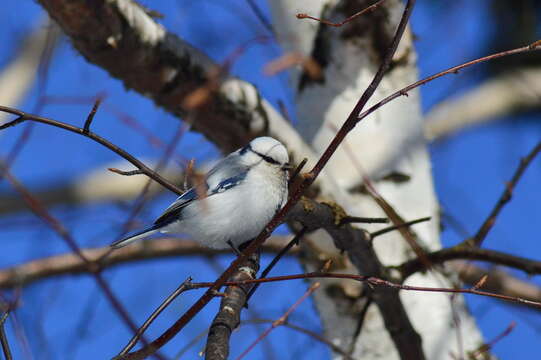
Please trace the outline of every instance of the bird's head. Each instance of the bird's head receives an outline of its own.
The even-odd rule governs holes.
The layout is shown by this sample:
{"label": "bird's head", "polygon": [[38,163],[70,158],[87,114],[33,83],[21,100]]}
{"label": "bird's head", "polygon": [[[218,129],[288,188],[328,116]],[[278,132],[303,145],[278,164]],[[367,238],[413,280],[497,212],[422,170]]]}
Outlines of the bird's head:
{"label": "bird's head", "polygon": [[259,137],[254,139],[239,151],[241,155],[254,159],[254,161],[258,162],[262,160],[269,165],[278,167],[284,169],[284,170],[289,169],[289,158],[288,153],[284,145],[277,140],[271,137]]}

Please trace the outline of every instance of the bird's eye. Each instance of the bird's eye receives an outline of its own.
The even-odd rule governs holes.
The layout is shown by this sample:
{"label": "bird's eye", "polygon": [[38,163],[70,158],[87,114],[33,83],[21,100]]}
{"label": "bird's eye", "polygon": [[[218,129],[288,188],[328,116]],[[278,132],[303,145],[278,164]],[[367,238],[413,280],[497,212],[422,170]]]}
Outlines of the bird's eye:
{"label": "bird's eye", "polygon": [[280,165],[280,163],[273,158],[269,156],[261,154],[259,154],[266,162],[276,165]]}

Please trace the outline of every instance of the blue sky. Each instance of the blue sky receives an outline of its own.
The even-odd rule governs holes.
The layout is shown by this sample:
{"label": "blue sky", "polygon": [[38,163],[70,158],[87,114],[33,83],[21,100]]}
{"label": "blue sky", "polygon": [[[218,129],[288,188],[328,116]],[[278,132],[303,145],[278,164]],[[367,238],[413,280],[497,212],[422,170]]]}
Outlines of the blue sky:
{"label": "blue sky", "polygon": [[[469,130],[431,145],[435,184],[443,209],[461,222],[470,234],[475,232],[494,204],[520,160],[541,138],[538,113],[530,113]],[[16,313],[35,359],[90,359],[110,357],[124,345],[130,334],[109,306],[89,276],[54,278],[23,289],[22,306]],[[126,91],[121,84],[77,54],[64,39],[51,63],[44,94],[65,99],[69,97],[91,97],[106,91],[107,97],[93,124],[93,130],[141,158],[157,158],[161,152],[123,122],[118,113],[129,114],[164,142],[170,141],[179,124],[177,120],[138,94]],[[420,74],[424,76],[488,53],[487,43],[494,35],[494,25],[488,12],[489,0],[473,1],[461,0],[450,6],[441,2],[419,1],[412,20],[419,60]],[[242,1],[202,1],[194,2],[169,0],[151,4],[153,8],[165,14],[164,25],[220,62],[244,41],[267,33]],[[39,124],[33,128],[29,140],[17,159],[12,172],[34,192],[76,179],[88,171],[118,160],[114,154],[85,139]],[[139,323],[188,275],[196,276],[196,280],[211,280],[229,263],[231,256],[212,259],[188,258],[155,261],[118,267],[106,272],[106,278],[126,307]],[[536,258],[540,254],[538,228],[541,211],[541,168],[539,158],[522,179],[511,202],[505,209],[485,243],[485,247]],[[539,344],[540,314],[484,298],[468,297],[468,303],[487,339],[493,338],[515,320],[518,324],[514,331],[494,347],[494,353],[502,358],[527,358]],[[67,246],[29,213],[0,218],[1,268],[48,255],[68,252]],[[60,207],[51,209],[68,227],[81,246],[102,246],[114,240],[128,215],[119,204],[101,204],[76,209]],[[292,102],[285,75],[270,77],[261,74],[264,64],[281,53],[274,43],[251,46],[232,68],[234,74],[256,84],[267,99],[275,104],[280,100],[291,108]],[[44,14],[35,1],[10,1],[5,2],[0,17],[0,67],[11,59],[19,42]],[[326,359],[330,355],[324,345],[288,329],[278,329],[252,353],[252,358],[280,358],[281,342],[293,344],[292,358]],[[245,317],[275,319],[303,294],[305,287],[296,282],[263,286]],[[427,111],[437,102],[474,86],[486,76],[486,68],[479,66],[422,87],[423,108]],[[218,152],[207,144],[199,134],[185,134],[175,151],[179,156],[200,161],[218,156]],[[92,102],[77,104],[47,104],[41,114],[82,126]],[[170,356],[205,329],[216,308],[209,306],[164,351]],[[148,332],[152,339],[180,315],[199,294],[191,291],[173,304]],[[291,321],[316,331],[321,329],[312,307],[308,300],[292,316]],[[246,325],[234,337],[233,354],[239,354],[262,330],[262,326]],[[0,134],[0,157],[5,158],[23,130],[23,125]],[[140,217],[141,221],[150,221],[174,196],[164,194],[146,206]],[[11,321],[7,328],[16,359],[25,358]],[[294,260],[285,260],[275,269],[276,275],[302,271]],[[19,107],[32,112],[40,95],[37,86]],[[445,229],[441,239],[447,246],[457,243],[463,237]],[[201,341],[188,352],[191,359],[205,344]],[[5,180],[0,180],[0,192],[11,190]]]}

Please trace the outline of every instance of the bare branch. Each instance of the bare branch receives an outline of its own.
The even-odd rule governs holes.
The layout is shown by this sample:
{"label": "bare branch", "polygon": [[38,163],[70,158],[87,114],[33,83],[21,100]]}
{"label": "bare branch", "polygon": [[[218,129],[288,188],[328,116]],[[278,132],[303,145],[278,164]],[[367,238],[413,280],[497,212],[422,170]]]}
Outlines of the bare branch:
{"label": "bare branch", "polygon": [[288,319],[290,314],[305,300],[316,290],[320,287],[320,283],[318,282],[313,283],[304,294],[278,319],[272,322],[271,326],[258,337],[248,348],[237,357],[237,360],[239,360],[246,356],[251,350],[273,330],[277,327],[283,325]]}
{"label": "bare branch", "polygon": [[[295,237],[284,246],[267,266],[260,275],[260,279],[266,277],[282,257],[286,255],[290,251],[293,246],[298,245],[300,241],[305,234],[308,228],[304,227],[294,236]],[[248,294],[246,298],[246,302],[245,306],[247,306],[250,299],[258,288],[258,283],[250,289]]]}
{"label": "bare branch", "polygon": [[[112,290],[102,276],[100,272],[99,264],[89,261],[84,255],[74,239],[61,222],[54,218],[40,202],[26,189],[22,183],[17,180],[0,161],[0,173],[9,181],[12,186],[20,195],[24,200],[35,215],[39,218],[47,225],[65,242],[75,255],[77,255],[84,264],[88,272],[92,274],[95,280],[107,299],[120,317],[128,327],[135,333],[137,332],[137,327],[126,310],[114,294]],[[155,354],[156,357],[161,358],[161,355]],[[143,339],[144,343],[147,340]]]}
{"label": "bare branch", "polygon": [[[225,295],[221,301],[219,310],[212,323],[209,330],[205,352],[205,359],[210,360],[224,360],[228,359],[229,351],[229,342],[232,332],[240,324],[240,314],[242,309],[246,303],[250,285],[229,285],[225,291]],[[259,263],[260,257],[258,251],[250,255],[250,256],[231,278],[232,282],[255,279],[259,268]]]}
{"label": "bare branch", "polygon": [[130,171],[125,171],[115,168],[108,168],[108,170],[112,172],[120,175],[127,176],[140,175],[145,173],[143,171],[139,169]]}
{"label": "bare branch", "polygon": [[[193,130],[202,133],[226,153],[243,145],[253,137],[268,131],[301,154],[306,155],[310,150],[288,122],[264,100],[253,85],[229,76],[225,70],[216,80],[211,79],[219,66],[206,55],[174,34],[168,32],[134,1],[124,0],[98,1],[99,6],[84,0],[40,0],[39,2],[70,38],[75,48],[90,62],[104,69],[123,82],[126,88],[132,89],[149,98],[169,112],[190,122]],[[185,103],[186,98],[195,91],[206,88],[212,81],[216,86],[204,107],[191,108]],[[86,14],[82,17],[74,17],[73,13]]]}
{"label": "bare branch", "polygon": [[425,217],[423,218],[422,218],[410,221],[404,222],[400,224],[381,229],[370,234],[371,238],[372,239],[373,239],[384,234],[398,229],[402,227],[408,227],[413,225],[431,220],[431,217]]}
{"label": "bare branch", "polygon": [[368,13],[373,11],[382,4],[386,0],[380,0],[372,5],[371,5],[338,23],[334,23],[329,21],[308,15],[309,14],[300,13],[295,16],[299,19],[309,19],[317,21],[329,26],[340,27],[352,21],[363,14]]}
{"label": "bare branch", "polygon": [[365,223],[372,224],[377,223],[381,224],[385,224],[389,222],[389,218],[379,218],[361,217],[347,216],[342,219],[342,224],[361,223]]}
{"label": "bare branch", "polygon": [[[91,262],[95,262],[100,259],[99,265],[101,270],[122,264],[144,260],[151,260],[170,257],[189,256],[211,256],[230,253],[230,249],[219,250],[202,247],[195,241],[171,238],[163,238],[145,242],[141,242],[116,250],[104,259],[103,255],[109,252],[110,247],[106,246],[101,248],[81,249],[82,254]],[[37,281],[51,277],[65,275],[88,274],[88,269],[83,261],[76,254],[63,254],[43,258],[27,262],[13,267],[0,270],[0,289],[9,289],[27,286]],[[289,241],[289,237],[275,237],[270,238],[262,248],[264,252],[276,253]],[[293,255],[297,251],[292,251]]]}
{"label": "bare branch", "polygon": [[541,140],[531,151],[528,155],[520,160],[520,163],[515,172],[511,180],[506,185],[504,191],[491,212],[472,239],[467,240],[467,242],[475,246],[480,246],[495,223],[497,217],[503,208],[511,199],[515,187],[529,165],[541,151]]}
{"label": "bare branch", "polygon": [[98,97],[95,102],[91,111],[88,115],[86,120],[84,124],[83,131],[86,134],[88,134],[90,130],[90,126],[99,107],[102,101],[102,97]]}
{"label": "bare branch", "polygon": [[135,346],[137,342],[155,319],[181,294],[185,291],[191,288],[191,282],[193,278],[189,277],[172,293],[167,297],[164,301],[149,317],[138,330],[134,336],[129,342],[122,350],[119,354],[119,356],[125,354]]}
{"label": "bare branch", "polygon": [[[464,289],[415,286],[401,284],[375,277],[359,275],[339,273],[315,272],[298,274],[280,276],[236,282],[224,282],[224,286],[262,283],[288,281],[295,280],[329,278],[348,279],[366,283],[373,287],[385,287],[396,290],[400,290],[422,292],[430,292],[459,294],[471,294],[498,299],[512,303],[520,304],[533,307],[537,309],[541,309],[541,301],[530,300],[519,297],[495,293],[469,288]],[[211,287],[213,283],[208,282],[204,283],[193,283],[193,288],[202,288]],[[476,283],[480,278],[475,278]]]}
{"label": "bare branch", "polygon": [[10,312],[6,310],[0,317],[0,344],[1,344],[5,360],[13,360],[8,340],[5,332],[4,325],[7,318]]}
{"label": "bare branch", "polygon": [[471,356],[475,359],[490,351],[493,346],[507,336],[512,332],[516,325],[516,322],[512,321],[506,329],[500,334],[490,341],[480,346],[479,348],[472,352]]}
{"label": "bare branch", "polygon": [[365,111],[359,114],[359,118],[362,119],[369,115],[387,103],[401,96],[407,96],[409,91],[421,86],[438,78],[444,76],[451,74],[456,74],[461,70],[467,67],[502,57],[533,51],[541,50],[541,42],[537,41],[529,45],[522,47],[497,53],[476,59],[448,69],[418,81],[399,90],[375,104]]}
{"label": "bare branch", "polygon": [[18,116],[17,119],[0,126],[0,130],[16,125],[26,120],[33,121],[49,125],[63,129],[88,138],[98,143],[119,155],[135,166],[145,174],[166,188],[179,195],[182,194],[182,190],[155,172],[126,151],[106,140],[93,132],[85,130],[75,126],[55,120],[23,112],[23,111],[0,105],[0,111],[13,114]]}
{"label": "bare branch", "polygon": [[[538,261],[522,257],[512,255],[507,253],[494,250],[482,249],[465,245],[457,245],[457,246],[446,248],[427,254],[428,260],[434,264],[440,264],[449,261],[463,259],[485,261],[494,264],[503,265],[521,270],[530,275],[541,274],[541,261]],[[425,266],[417,259],[412,259],[396,267],[401,273],[404,280],[414,273],[425,269]]]}
{"label": "bare branch", "polygon": [[[511,297],[522,298],[537,303],[541,303],[541,288],[536,284],[522,280],[498,268],[485,269],[474,264],[464,261],[453,261],[448,264],[459,276],[461,280],[468,284],[473,284],[485,275],[488,275],[487,280],[483,285],[483,289],[488,292],[497,293]],[[538,307],[531,306],[527,303],[508,303],[514,305],[525,305],[532,309],[539,311]]]}
{"label": "bare branch", "polygon": [[[327,339],[323,336],[315,332],[297,325],[293,324],[286,320],[280,325],[307,335],[319,342],[327,346],[334,352],[335,352],[347,360],[354,360],[353,357],[344,350]],[[252,320],[243,321],[242,323],[269,323],[273,324],[274,320],[264,319],[254,319]]]}

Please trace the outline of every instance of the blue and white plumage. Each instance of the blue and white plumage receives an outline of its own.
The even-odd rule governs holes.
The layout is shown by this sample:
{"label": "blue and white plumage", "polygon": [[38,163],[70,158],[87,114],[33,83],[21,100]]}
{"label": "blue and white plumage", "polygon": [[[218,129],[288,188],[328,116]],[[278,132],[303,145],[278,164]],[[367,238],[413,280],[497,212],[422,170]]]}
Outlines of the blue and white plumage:
{"label": "blue and white plumage", "polygon": [[205,246],[218,249],[226,248],[232,244],[235,248],[257,236],[288,199],[288,152],[282,143],[270,137],[260,137],[253,140],[246,146],[230,154],[215,165],[206,175],[204,181],[177,198],[154,223],[151,227],[112,244],[113,248],[123,247],[134,241],[145,238],[156,232],[189,234],[194,240]]}

